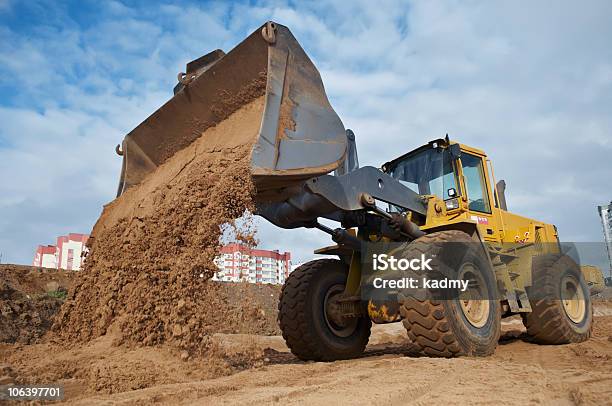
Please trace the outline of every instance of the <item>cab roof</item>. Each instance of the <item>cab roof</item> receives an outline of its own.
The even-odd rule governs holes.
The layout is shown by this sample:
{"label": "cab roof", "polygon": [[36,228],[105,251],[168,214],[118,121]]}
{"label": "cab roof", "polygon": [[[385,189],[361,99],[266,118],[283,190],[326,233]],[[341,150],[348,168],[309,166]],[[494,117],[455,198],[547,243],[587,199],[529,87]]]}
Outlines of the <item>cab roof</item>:
{"label": "cab roof", "polygon": [[463,151],[486,157],[486,154],[483,150],[465,145],[449,139],[448,134],[445,138],[441,138],[430,141],[426,144],[413,150],[394,159],[383,164],[381,168],[386,172],[397,164],[397,162],[401,161],[411,156],[428,149],[441,147],[443,148],[447,148],[452,145],[459,144],[461,151]]}

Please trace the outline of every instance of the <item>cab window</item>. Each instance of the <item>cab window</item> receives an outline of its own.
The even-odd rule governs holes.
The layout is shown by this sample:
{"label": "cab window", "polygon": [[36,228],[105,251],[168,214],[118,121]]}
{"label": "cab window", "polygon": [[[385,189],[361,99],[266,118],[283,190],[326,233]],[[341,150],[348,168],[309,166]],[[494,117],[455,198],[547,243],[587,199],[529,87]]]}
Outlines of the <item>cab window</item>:
{"label": "cab window", "polygon": [[449,189],[456,189],[455,176],[451,159],[446,150],[442,148],[431,148],[413,154],[396,163],[390,170],[390,175],[415,192],[422,195],[435,195],[444,200],[451,198],[448,194]]}
{"label": "cab window", "polygon": [[491,213],[490,205],[488,197],[485,178],[482,163],[482,159],[476,156],[466,153],[462,153],[461,160],[467,193],[469,210],[486,213]]}

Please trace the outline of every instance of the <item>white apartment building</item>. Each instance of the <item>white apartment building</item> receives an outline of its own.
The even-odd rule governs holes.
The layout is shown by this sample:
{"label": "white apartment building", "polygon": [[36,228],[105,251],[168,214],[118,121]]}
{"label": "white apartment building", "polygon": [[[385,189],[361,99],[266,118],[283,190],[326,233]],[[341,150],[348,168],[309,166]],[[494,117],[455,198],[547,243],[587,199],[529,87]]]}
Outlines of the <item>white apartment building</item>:
{"label": "white apartment building", "polygon": [[89,236],[85,234],[71,233],[66,236],[61,236],[57,237],[57,244],[44,246],[38,245],[33,262],[33,266],[40,267],[52,268],[70,270],[80,270],[84,256],[83,254],[87,251],[86,243]]}
{"label": "white apartment building", "polygon": [[283,284],[291,271],[291,255],[289,252],[281,253],[278,251],[274,251],[258,249],[252,249],[245,245],[233,243],[225,246],[221,249],[220,255],[216,258],[215,262],[219,270],[213,277],[213,280],[228,282],[244,282],[268,284]]}

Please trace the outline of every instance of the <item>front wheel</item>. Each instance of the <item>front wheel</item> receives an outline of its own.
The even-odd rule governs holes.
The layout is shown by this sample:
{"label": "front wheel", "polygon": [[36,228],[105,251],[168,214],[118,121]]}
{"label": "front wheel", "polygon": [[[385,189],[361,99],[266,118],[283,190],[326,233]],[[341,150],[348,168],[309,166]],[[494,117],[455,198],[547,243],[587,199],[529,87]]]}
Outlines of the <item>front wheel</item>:
{"label": "front wheel", "polygon": [[278,322],[284,338],[292,353],[302,360],[330,361],[357,357],[363,353],[370,336],[371,320],[366,317],[341,318],[335,311],[336,300],[344,291],[349,268],[339,260],[321,259],[306,263],[291,273],[284,285],[280,297]]}
{"label": "front wheel", "polygon": [[[400,312],[409,338],[423,354],[431,356],[452,357],[464,355],[483,356],[491,355],[495,350],[501,331],[501,310],[497,294],[496,279],[486,253],[482,247],[464,232],[453,230],[430,233],[415,240],[403,249],[402,258],[417,258],[421,256],[432,259],[433,271],[419,277],[438,278],[446,278],[469,281],[468,288],[465,292],[431,289],[424,292],[424,296],[419,297],[408,294],[400,296]],[[442,269],[447,274],[441,276]]]}

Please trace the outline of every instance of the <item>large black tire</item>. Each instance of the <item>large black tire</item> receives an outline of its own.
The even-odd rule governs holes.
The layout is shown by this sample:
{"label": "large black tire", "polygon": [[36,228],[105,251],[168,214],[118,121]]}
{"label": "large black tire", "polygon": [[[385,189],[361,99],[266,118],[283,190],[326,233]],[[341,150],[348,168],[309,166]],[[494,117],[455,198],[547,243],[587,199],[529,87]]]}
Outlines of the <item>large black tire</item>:
{"label": "large black tire", "polygon": [[337,290],[345,285],[348,273],[348,267],[339,260],[327,259],[322,259],[305,263],[290,274],[283,287],[280,296],[278,321],[283,336],[292,353],[301,360],[330,361],[357,357],[362,354],[368,342],[370,334],[371,322],[369,318],[363,317],[354,320],[350,330],[342,336],[337,336],[326,317],[324,305],[327,293],[332,289]]}
{"label": "large black tire", "polygon": [[[543,344],[562,344],[582,342],[587,340],[590,336],[592,331],[593,313],[589,289],[585,282],[579,266],[567,255],[547,255],[534,258],[532,269],[532,285],[527,290],[533,312],[522,314],[523,322],[527,329],[527,333],[535,342]],[[580,316],[573,315],[573,321],[563,303],[562,291],[564,283],[575,284],[577,289],[581,289],[583,303],[575,309]]]}
{"label": "large black tire", "polygon": [[465,355],[476,356],[488,356],[494,352],[499,339],[501,327],[501,307],[497,295],[496,279],[486,254],[480,245],[463,232],[451,230],[428,234],[415,240],[403,249],[402,258],[417,258],[424,254],[426,258],[433,258],[431,265],[433,271],[424,276],[431,278],[441,277],[437,270],[441,269],[442,264],[453,265],[445,268],[446,277],[457,278],[461,269],[470,265],[481,282],[483,290],[483,300],[478,302],[488,310],[481,312],[481,318],[477,326],[468,320],[456,293],[445,290],[427,290],[424,296],[399,294],[401,316],[409,338],[416,346],[417,351],[429,356],[452,357]]}

